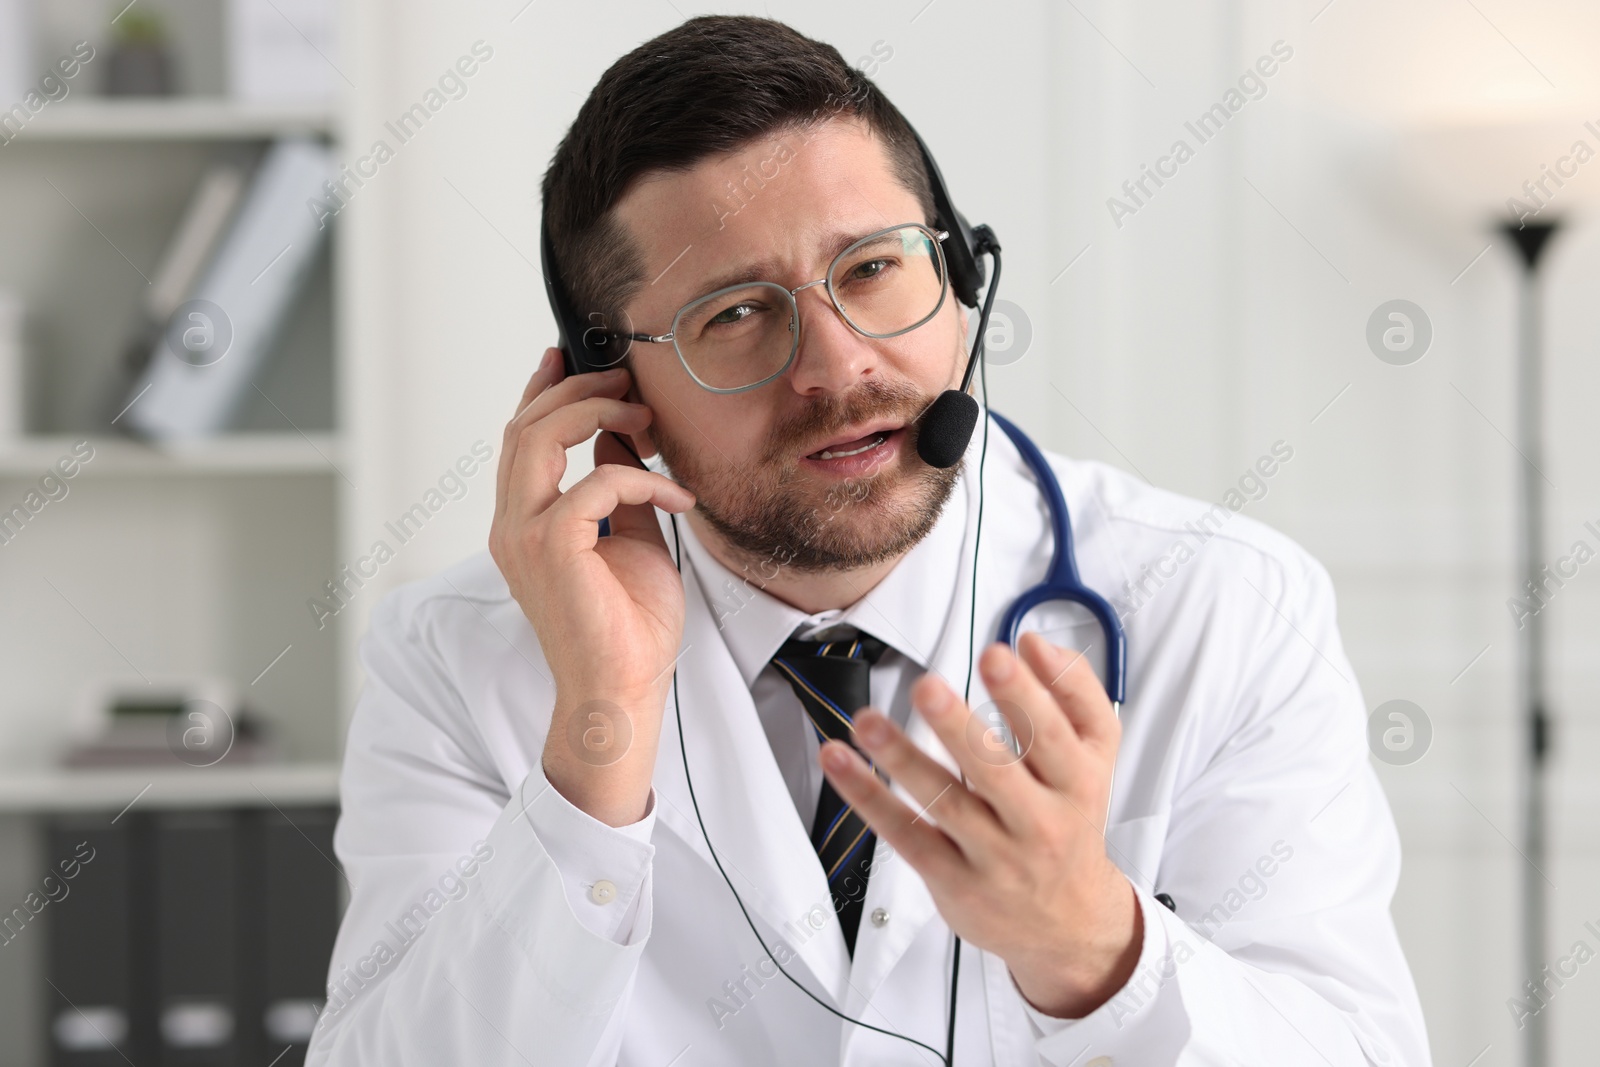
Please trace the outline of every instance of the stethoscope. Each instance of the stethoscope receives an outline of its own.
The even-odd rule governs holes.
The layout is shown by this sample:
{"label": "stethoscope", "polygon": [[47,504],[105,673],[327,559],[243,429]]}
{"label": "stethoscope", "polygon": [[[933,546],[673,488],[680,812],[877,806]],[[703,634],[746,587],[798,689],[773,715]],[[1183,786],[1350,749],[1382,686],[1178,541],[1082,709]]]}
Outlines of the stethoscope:
{"label": "stethoscope", "polygon": [[1047,603],[1068,602],[1080,605],[1094,616],[1106,644],[1105,665],[1105,688],[1115,710],[1119,713],[1125,698],[1126,657],[1126,636],[1120,618],[1107,600],[1082,582],[1076,563],[1070,514],[1058,478],[1039,448],[1021,429],[1004,417],[991,411],[990,415],[1016,447],[1036,480],[1048,506],[1054,545],[1052,559],[1043,581],[1025,591],[1016,598],[1001,618],[997,633],[1014,649],[1019,638],[1024,617],[1031,611]]}

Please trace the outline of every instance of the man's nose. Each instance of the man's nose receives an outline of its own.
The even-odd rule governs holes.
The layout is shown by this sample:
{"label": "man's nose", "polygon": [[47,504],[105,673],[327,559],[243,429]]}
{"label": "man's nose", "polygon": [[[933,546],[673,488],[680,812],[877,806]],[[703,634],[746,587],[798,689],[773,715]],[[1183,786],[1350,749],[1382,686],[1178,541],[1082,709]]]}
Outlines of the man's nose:
{"label": "man's nose", "polygon": [[876,370],[881,357],[871,340],[854,330],[844,319],[823,286],[815,284],[795,294],[800,333],[800,342],[791,374],[791,386],[802,395],[846,391]]}

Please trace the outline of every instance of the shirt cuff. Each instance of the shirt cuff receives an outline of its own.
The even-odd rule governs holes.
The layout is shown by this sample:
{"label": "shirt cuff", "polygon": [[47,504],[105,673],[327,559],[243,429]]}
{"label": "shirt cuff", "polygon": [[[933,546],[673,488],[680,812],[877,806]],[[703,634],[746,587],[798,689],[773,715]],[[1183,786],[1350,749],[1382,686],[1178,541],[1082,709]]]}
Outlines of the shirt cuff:
{"label": "shirt cuff", "polygon": [[650,898],[648,880],[655,848],[650,842],[656,811],[654,788],[650,792],[644,817],[623,827],[610,827],[574,805],[551,786],[537,763],[524,784],[525,796],[532,797],[524,806],[529,825],[562,877],[568,905],[587,929],[620,945],[630,945],[646,936],[650,927]]}

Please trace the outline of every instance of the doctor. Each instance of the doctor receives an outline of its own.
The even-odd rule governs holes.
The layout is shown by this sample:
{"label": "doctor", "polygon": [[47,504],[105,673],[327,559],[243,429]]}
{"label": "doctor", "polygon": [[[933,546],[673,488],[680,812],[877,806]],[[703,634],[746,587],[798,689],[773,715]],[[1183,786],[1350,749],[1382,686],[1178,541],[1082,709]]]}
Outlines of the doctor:
{"label": "doctor", "polygon": [[[963,374],[967,310],[949,297],[927,178],[902,115],[834,50],[767,19],[705,16],[651,40],[607,70],[556,153],[543,187],[553,250],[575,301],[637,339],[613,372],[565,375],[559,350],[547,350],[504,433],[489,553],[384,598],[361,649],[367,682],[348,735],[336,847],[352,886],[310,1064],[722,1065],[933,1064],[983,1065],[1428,1064],[1420,1007],[1387,910],[1399,873],[1398,835],[1364,749],[1364,702],[1340,643],[1327,573],[1296,544],[1247,518],[1162,491],[1101,464],[1048,457],[1070,507],[1082,580],[1103,592],[1140,591],[1128,624],[1127,702],[1120,721],[1094,669],[1105,650],[1097,629],[1067,609],[1043,612],[1014,651],[994,640],[1001,615],[1048,566],[1054,542],[1040,486],[1007,434],[978,428],[962,464],[942,471],[917,457],[918,416]],[[597,433],[594,471],[562,493],[566,451]],[[938,268],[931,293],[895,277],[919,264]],[[1178,546],[1176,572],[1152,584],[1148,567]]]}

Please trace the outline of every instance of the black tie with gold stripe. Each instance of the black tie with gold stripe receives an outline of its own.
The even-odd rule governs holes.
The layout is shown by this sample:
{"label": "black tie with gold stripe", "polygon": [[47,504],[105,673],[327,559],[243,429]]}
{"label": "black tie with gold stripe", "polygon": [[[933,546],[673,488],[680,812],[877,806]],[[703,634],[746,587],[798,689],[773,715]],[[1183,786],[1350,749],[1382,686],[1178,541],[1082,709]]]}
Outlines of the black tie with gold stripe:
{"label": "black tie with gold stripe", "polygon": [[[852,715],[870,701],[870,668],[887,649],[883,642],[867,634],[822,641],[793,639],[785,643],[771,663],[790,682],[820,740],[840,739],[854,746]],[[847,948],[853,957],[876,835],[824,778],[810,837],[822,864]]]}

